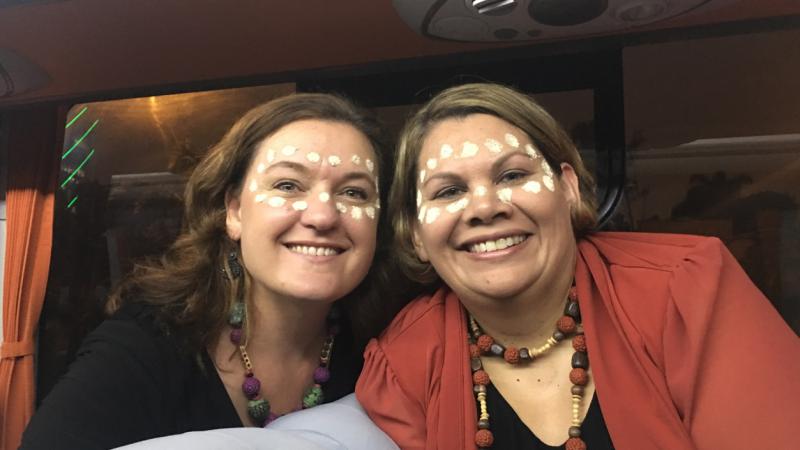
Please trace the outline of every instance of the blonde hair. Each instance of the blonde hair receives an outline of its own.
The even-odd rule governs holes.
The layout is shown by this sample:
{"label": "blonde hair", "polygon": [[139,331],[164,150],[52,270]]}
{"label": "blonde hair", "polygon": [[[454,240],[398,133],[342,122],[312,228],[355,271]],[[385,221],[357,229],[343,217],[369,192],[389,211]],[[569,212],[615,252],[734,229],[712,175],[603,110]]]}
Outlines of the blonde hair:
{"label": "blonde hair", "polygon": [[568,163],[574,169],[579,181],[581,201],[572,211],[572,228],[577,239],[592,230],[597,224],[597,210],[594,192],[595,184],[593,177],[586,168],[576,147],[561,126],[531,97],[508,87],[487,83],[473,83],[450,88],[438,94],[420,109],[406,124],[400,136],[395,165],[396,172],[389,195],[390,217],[393,226],[397,262],[403,272],[413,280],[425,284],[431,284],[439,279],[431,265],[418,259],[413,246],[414,221],[417,215],[415,199],[417,165],[420,153],[428,134],[434,126],[445,119],[466,117],[472,114],[487,114],[495,116],[524,131],[535,144],[557,175],[561,174],[560,163]]}

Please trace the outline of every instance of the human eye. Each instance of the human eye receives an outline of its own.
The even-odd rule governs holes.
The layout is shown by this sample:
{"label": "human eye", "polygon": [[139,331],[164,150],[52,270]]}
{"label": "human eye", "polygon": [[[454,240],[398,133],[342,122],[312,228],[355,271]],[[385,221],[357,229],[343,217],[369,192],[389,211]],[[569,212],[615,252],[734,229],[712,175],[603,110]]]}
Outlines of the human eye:
{"label": "human eye", "polygon": [[435,199],[445,199],[454,197],[459,195],[464,192],[464,189],[458,186],[446,186],[436,191],[433,197]]}
{"label": "human eye", "polygon": [[342,195],[349,199],[361,201],[366,201],[369,197],[368,192],[362,188],[354,187],[347,187],[342,190]]}
{"label": "human eye", "polygon": [[498,183],[513,183],[527,177],[528,173],[524,171],[514,169],[516,170],[509,170],[502,173],[500,175],[498,178]]}
{"label": "human eye", "polygon": [[294,193],[298,192],[302,189],[300,185],[297,181],[291,180],[281,180],[274,183],[272,187],[276,190],[286,193]]}

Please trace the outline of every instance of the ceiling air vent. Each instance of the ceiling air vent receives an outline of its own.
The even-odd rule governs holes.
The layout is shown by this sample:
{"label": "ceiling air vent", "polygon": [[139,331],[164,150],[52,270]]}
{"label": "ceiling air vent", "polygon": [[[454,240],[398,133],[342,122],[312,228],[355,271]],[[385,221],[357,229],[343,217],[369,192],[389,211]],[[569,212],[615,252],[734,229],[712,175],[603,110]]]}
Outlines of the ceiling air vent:
{"label": "ceiling air vent", "polygon": [[582,36],[602,33],[617,32],[679,16],[704,12],[733,4],[740,0],[393,0],[393,5],[405,22],[419,33],[426,36],[465,41],[523,41]]}
{"label": "ceiling air vent", "polygon": [[24,93],[41,87],[47,84],[50,80],[46,73],[41,69],[25,59],[10,50],[0,48],[0,99]]}

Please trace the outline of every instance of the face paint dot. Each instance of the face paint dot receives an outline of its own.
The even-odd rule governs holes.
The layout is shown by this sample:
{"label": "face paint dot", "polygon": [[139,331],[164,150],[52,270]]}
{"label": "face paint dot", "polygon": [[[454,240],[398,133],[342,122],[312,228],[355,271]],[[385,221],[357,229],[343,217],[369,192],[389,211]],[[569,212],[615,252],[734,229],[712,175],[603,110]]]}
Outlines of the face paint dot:
{"label": "face paint dot", "polygon": [[475,190],[475,194],[478,196],[485,196],[487,193],[487,188],[483,186],[477,186]]}
{"label": "face paint dot", "polygon": [[512,147],[517,148],[519,147],[519,141],[516,136],[510,133],[506,133],[504,137],[506,143]]}
{"label": "face paint dot", "polygon": [[267,195],[263,193],[262,193],[255,196],[255,202],[258,203],[262,203],[267,197]]}
{"label": "face paint dot", "polygon": [[360,220],[362,217],[362,210],[361,208],[357,206],[353,206],[351,209],[351,215],[353,219]]}
{"label": "face paint dot", "polygon": [[478,153],[479,149],[478,145],[468,141],[463,144],[460,156],[461,158],[472,157]]}
{"label": "face paint dot", "polygon": [[368,171],[372,173],[374,170],[374,164],[372,160],[368,159],[366,159],[365,162],[365,166],[367,167]]}
{"label": "face paint dot", "polygon": [[254,180],[253,179],[249,185],[249,189],[252,193],[253,192],[257,191],[258,187],[258,183]]}
{"label": "face paint dot", "polygon": [[426,172],[424,169],[420,171],[419,177],[420,183],[423,183],[425,179],[426,173]]}
{"label": "face paint dot", "polygon": [[351,162],[356,165],[360,165],[361,162],[361,158],[357,155],[353,155],[351,159]]}
{"label": "face paint dot", "polygon": [[380,199],[377,199],[375,203],[375,207],[376,209],[380,209],[381,207]]}
{"label": "face paint dot", "polygon": [[366,214],[370,219],[374,219],[376,214],[375,208],[371,206],[368,206],[364,208],[365,215]]}
{"label": "face paint dot", "polygon": [[499,153],[503,150],[503,146],[501,143],[494,139],[489,138],[485,141],[484,145],[488,148],[491,153]]}
{"label": "face paint dot", "polygon": [[286,202],[285,198],[281,197],[272,197],[267,200],[268,205],[272,206],[273,207],[279,207],[283,206]]}
{"label": "face paint dot", "polygon": [[503,202],[508,203],[512,202],[511,201],[512,196],[512,192],[511,188],[504,188],[497,191],[498,198]]}
{"label": "face paint dot", "polygon": [[525,146],[525,150],[528,155],[533,159],[535,159],[539,157],[537,150],[530,144],[526,144]]}
{"label": "face paint dot", "polygon": [[316,152],[310,152],[308,153],[307,153],[306,157],[310,162],[315,163],[319,162],[321,158],[320,154]]}
{"label": "face paint dot", "polygon": [[281,153],[287,156],[290,156],[296,153],[297,149],[296,147],[290,146],[285,146],[281,151]]}
{"label": "face paint dot", "polygon": [[555,188],[554,182],[552,177],[550,176],[545,175],[544,177],[543,175],[543,184],[552,192],[554,192]]}
{"label": "face paint dot", "polygon": [[302,211],[307,210],[308,206],[307,202],[303,201],[296,201],[292,204],[292,208],[297,211]]}
{"label": "face paint dot", "polygon": [[459,211],[464,210],[467,206],[469,202],[467,198],[465,197],[455,202],[451,203],[447,205],[446,210],[451,213],[455,213]]}
{"label": "face paint dot", "polygon": [[422,205],[418,213],[418,219],[420,223],[422,223],[425,217],[427,210],[427,205]]}
{"label": "face paint dot", "polygon": [[522,189],[527,192],[535,193],[539,193],[541,190],[541,185],[539,182],[535,181],[529,181],[522,186]]}
{"label": "face paint dot", "polygon": [[339,202],[338,201],[335,205],[338,212],[342,214],[346,214],[347,212],[347,207],[343,204]]}
{"label": "face paint dot", "polygon": [[545,159],[542,159],[541,164],[540,164],[542,169],[545,173],[546,177],[547,176],[553,177],[553,171],[552,169]]}
{"label": "face paint dot", "polygon": [[453,155],[454,151],[452,147],[448,144],[443,144],[440,151],[440,157],[441,159],[445,159],[449,158]]}
{"label": "face paint dot", "polygon": [[428,225],[429,224],[433,223],[439,217],[440,213],[440,209],[436,207],[432,207],[427,210],[425,217],[425,221]]}
{"label": "face paint dot", "polygon": [[268,163],[270,163],[270,164],[274,161],[276,154],[275,150],[271,149],[268,149],[266,158]]}
{"label": "face paint dot", "polygon": [[422,201],[422,194],[420,190],[417,190],[416,202],[418,209],[421,205]]}
{"label": "face paint dot", "polygon": [[428,168],[428,169],[432,170],[436,168],[437,166],[437,160],[434,158],[432,158],[427,160],[426,165]]}
{"label": "face paint dot", "polygon": [[336,155],[330,155],[327,159],[328,164],[332,167],[334,167],[338,166],[342,162],[340,157]]}
{"label": "face paint dot", "polygon": [[257,167],[257,173],[262,174],[264,173],[266,169],[266,165],[262,163],[260,163]]}
{"label": "face paint dot", "polygon": [[330,194],[326,192],[321,192],[318,197],[321,202],[326,203],[330,200]]}

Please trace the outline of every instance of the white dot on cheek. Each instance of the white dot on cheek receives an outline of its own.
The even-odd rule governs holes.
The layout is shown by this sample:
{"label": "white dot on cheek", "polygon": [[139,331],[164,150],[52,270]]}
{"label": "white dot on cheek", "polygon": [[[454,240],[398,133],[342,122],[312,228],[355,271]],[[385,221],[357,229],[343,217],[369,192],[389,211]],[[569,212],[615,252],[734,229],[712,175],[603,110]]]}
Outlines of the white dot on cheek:
{"label": "white dot on cheek", "polygon": [[362,210],[361,208],[357,206],[353,206],[351,209],[351,215],[353,219],[360,220],[362,217]]}
{"label": "white dot on cheek", "polygon": [[549,190],[554,193],[555,188],[554,181],[553,183],[553,178],[550,176],[547,175],[543,176],[543,183],[547,188]]}
{"label": "white dot on cheek", "polygon": [[341,214],[346,214],[347,212],[347,207],[343,204],[338,202],[335,204],[337,211]]}
{"label": "white dot on cheek", "polygon": [[539,193],[541,190],[541,184],[536,181],[529,181],[523,185],[522,189],[527,192],[535,193]]}
{"label": "white dot on cheek", "polygon": [[497,191],[498,198],[503,202],[508,203],[510,203],[512,198],[512,192],[511,188],[504,188]]}
{"label": "white dot on cheek", "polygon": [[254,200],[255,200],[256,203],[261,203],[266,200],[267,196],[266,194],[262,193],[257,195],[256,195]]}
{"label": "white dot on cheek", "polygon": [[457,201],[447,205],[446,210],[451,213],[456,213],[463,210],[467,207],[469,202],[467,198],[462,198]]}
{"label": "white dot on cheek", "polygon": [[292,204],[292,208],[297,211],[302,211],[306,210],[308,206],[307,202],[303,201],[296,201]]}
{"label": "white dot on cheek", "polygon": [[428,225],[429,224],[433,223],[439,217],[440,213],[440,209],[436,207],[433,207],[428,209],[425,217],[425,221]]}
{"label": "white dot on cheek", "polygon": [[367,206],[364,210],[366,215],[371,219],[374,219],[376,215],[375,208],[371,206]]}
{"label": "white dot on cheek", "polygon": [[279,197],[272,197],[266,202],[272,207],[279,207],[283,206],[286,202],[285,198]]}
{"label": "white dot on cheek", "polygon": [[330,198],[330,194],[326,192],[321,192],[319,195],[319,200],[324,203],[326,203],[328,202]]}
{"label": "white dot on cheek", "polygon": [[420,209],[419,207],[418,218],[419,222],[422,223],[426,215],[427,210],[427,206],[426,205],[422,205]]}

